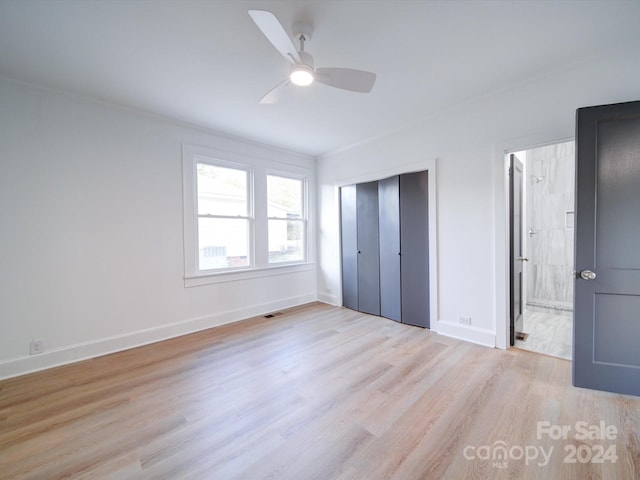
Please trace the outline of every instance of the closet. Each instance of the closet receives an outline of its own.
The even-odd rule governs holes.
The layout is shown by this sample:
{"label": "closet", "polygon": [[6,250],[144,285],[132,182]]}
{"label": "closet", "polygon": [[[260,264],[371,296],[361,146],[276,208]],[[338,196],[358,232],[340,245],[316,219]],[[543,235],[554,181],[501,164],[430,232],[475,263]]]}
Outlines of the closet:
{"label": "closet", "polygon": [[423,171],[398,175],[377,181],[345,186],[340,189],[343,306],[356,310],[385,317],[400,322],[423,327],[429,327],[428,195],[428,171]]}

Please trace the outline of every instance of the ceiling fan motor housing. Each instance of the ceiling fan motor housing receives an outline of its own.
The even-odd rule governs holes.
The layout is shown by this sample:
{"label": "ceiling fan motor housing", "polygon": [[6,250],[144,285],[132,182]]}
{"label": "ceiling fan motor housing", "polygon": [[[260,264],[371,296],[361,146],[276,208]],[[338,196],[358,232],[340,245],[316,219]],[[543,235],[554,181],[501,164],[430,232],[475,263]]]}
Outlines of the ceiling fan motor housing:
{"label": "ceiling fan motor housing", "polygon": [[[305,51],[299,51],[298,53],[300,57],[301,61],[301,65],[304,66],[309,67],[311,71],[312,74],[314,70],[314,63],[313,56],[307,52]],[[300,66],[299,64],[298,67]]]}

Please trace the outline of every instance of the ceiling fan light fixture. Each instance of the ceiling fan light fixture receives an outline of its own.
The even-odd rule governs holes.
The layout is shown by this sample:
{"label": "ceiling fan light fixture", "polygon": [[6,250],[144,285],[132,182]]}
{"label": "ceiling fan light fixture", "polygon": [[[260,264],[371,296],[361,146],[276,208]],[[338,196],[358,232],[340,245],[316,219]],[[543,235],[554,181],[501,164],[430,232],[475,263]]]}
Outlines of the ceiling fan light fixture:
{"label": "ceiling fan light fixture", "polygon": [[313,69],[306,65],[297,65],[292,68],[290,79],[293,84],[300,86],[307,86],[313,83],[314,79],[314,74]]}

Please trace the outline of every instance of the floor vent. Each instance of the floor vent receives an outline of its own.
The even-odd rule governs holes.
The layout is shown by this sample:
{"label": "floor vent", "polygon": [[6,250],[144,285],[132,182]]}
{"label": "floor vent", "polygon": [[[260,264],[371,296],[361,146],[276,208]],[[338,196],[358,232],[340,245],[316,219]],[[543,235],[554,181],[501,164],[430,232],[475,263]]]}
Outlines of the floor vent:
{"label": "floor vent", "polygon": [[527,337],[528,339],[529,334],[523,332],[519,332],[515,334],[515,339],[521,341],[526,341]]}

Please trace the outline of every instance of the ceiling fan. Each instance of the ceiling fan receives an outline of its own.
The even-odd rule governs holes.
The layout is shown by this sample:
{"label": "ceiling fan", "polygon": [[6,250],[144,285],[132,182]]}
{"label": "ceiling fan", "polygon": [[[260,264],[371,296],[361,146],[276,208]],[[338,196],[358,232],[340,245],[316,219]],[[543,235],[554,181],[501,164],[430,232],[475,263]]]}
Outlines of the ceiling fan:
{"label": "ceiling fan", "polygon": [[249,14],[260,30],[273,45],[292,65],[289,78],[281,82],[273,88],[260,100],[260,104],[269,104],[276,103],[284,89],[291,85],[306,86],[316,82],[342,89],[357,92],[366,93],[370,92],[375,82],[376,75],[370,72],[346,68],[315,68],[313,58],[305,49],[305,42],[311,39],[312,33],[311,25],[301,22],[296,22],[293,26],[295,37],[299,42],[299,49],[296,48],[280,22],[272,12],[261,10],[249,10]]}

